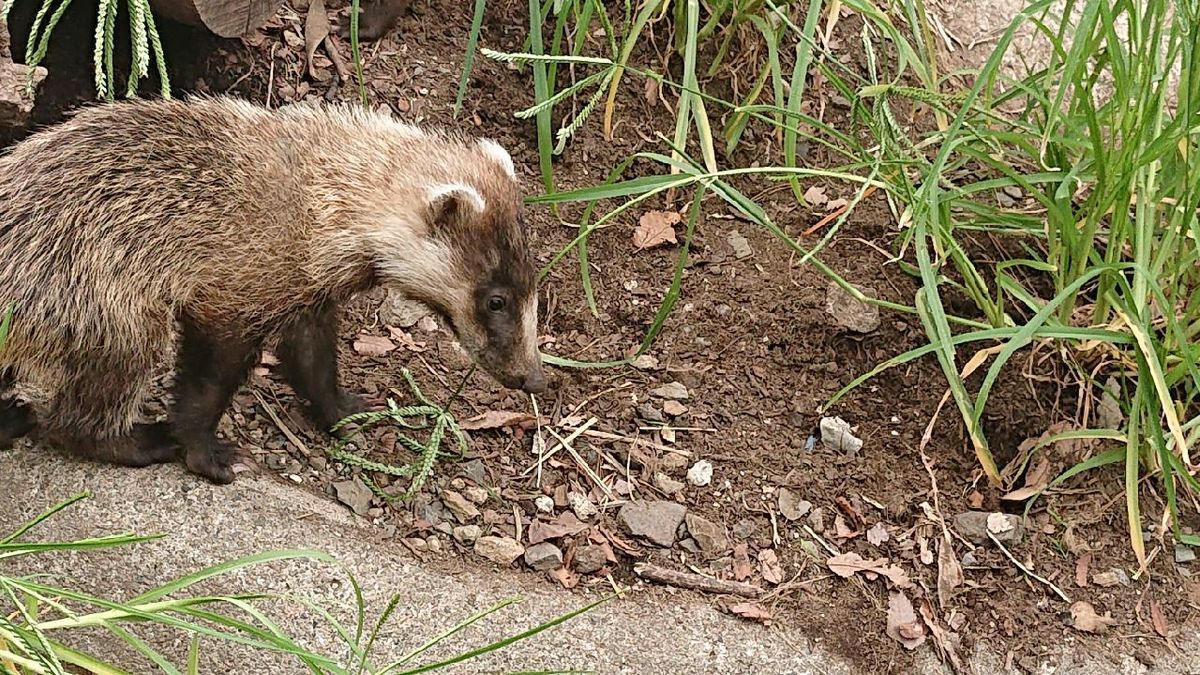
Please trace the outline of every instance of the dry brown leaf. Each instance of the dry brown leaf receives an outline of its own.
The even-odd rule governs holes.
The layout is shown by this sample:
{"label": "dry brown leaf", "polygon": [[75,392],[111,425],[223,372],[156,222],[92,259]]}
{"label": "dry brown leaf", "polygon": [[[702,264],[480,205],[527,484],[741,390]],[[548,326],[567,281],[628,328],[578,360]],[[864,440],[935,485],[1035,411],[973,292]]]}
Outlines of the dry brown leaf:
{"label": "dry brown leaf", "polygon": [[920,614],[938,650],[950,661],[954,671],[959,673],[963,672],[963,666],[958,656],[957,649],[959,642],[958,636],[951,630],[944,629],[938,624],[931,605],[928,598],[921,598],[919,606]]}
{"label": "dry brown leaf", "polygon": [[316,78],[313,66],[313,57],[318,46],[329,36],[330,26],[324,4],[324,0],[311,0],[306,14],[305,25],[305,49],[307,69],[310,77]]}
{"label": "dry brown leaf", "polygon": [[884,523],[880,522],[875,525],[867,531],[866,536],[869,543],[875,546],[881,545],[889,540],[889,533]]}
{"label": "dry brown leaf", "polygon": [[353,345],[354,350],[359,354],[366,356],[381,356],[396,349],[396,345],[387,337],[367,335],[360,335]]}
{"label": "dry brown leaf", "polygon": [[648,211],[640,217],[639,223],[634,232],[633,243],[639,249],[647,249],[667,243],[677,243],[676,235],[673,226],[681,221],[680,213],[668,211]]}
{"label": "dry brown leaf", "polygon": [[392,326],[388,326],[388,331],[391,338],[410,351],[418,353],[422,352],[426,350],[426,342],[416,342],[410,334],[398,328]]}
{"label": "dry brown leaf", "polygon": [[740,543],[733,548],[733,564],[734,578],[738,581],[744,581],[750,577],[753,571],[753,567],[751,563],[748,551],[748,545],[745,543]]}
{"label": "dry brown leaf", "polygon": [[580,580],[580,575],[564,567],[561,567],[549,572],[549,576],[560,583],[565,589],[572,589],[577,586]]}
{"label": "dry brown leaf", "polygon": [[1014,501],[1022,501],[1030,498],[1042,491],[1048,486],[1050,478],[1050,465],[1048,457],[1042,456],[1034,467],[1029,470],[1026,474],[1024,487],[1010,492],[1002,496],[1001,500]]}
{"label": "dry brown leaf", "polygon": [[839,514],[835,516],[835,536],[840,539],[852,539],[862,534],[862,531],[857,529],[851,529],[846,523],[842,515]]}
{"label": "dry brown leaf", "polygon": [[926,631],[924,622],[918,617],[911,602],[903,592],[894,592],[889,594],[886,629],[886,634],[899,642],[907,649],[912,650],[921,645],[926,640]]}
{"label": "dry brown leaf", "polygon": [[1164,638],[1168,637],[1169,633],[1169,628],[1161,603],[1157,600],[1151,600],[1150,607],[1151,622],[1156,633],[1160,636]]}
{"label": "dry brown leaf", "polygon": [[944,609],[952,598],[954,589],[964,583],[964,575],[958,559],[953,549],[952,543],[947,536],[943,536],[938,546],[938,567],[937,590],[939,605]]}
{"label": "dry brown leaf", "polygon": [[733,604],[729,606],[729,611],[744,618],[759,621],[765,624],[769,623],[772,618],[772,613],[767,609],[757,603],[747,602]]}
{"label": "dry brown leaf", "polygon": [[804,201],[813,206],[818,207],[822,206],[830,200],[825,194],[826,188],[822,186],[812,186],[804,193],[803,197]]}
{"label": "dry brown leaf", "polygon": [[895,566],[889,565],[887,558],[868,560],[864,559],[856,553],[850,552],[831,557],[825,562],[830,570],[844,578],[849,578],[858,573],[862,573],[872,580],[877,575],[886,576],[897,588],[907,588],[912,586],[911,581],[903,570]]}
{"label": "dry brown leaf", "polygon": [[848,202],[845,198],[838,198],[829,201],[826,205],[826,211],[834,211],[843,207],[847,206]]}
{"label": "dry brown leaf", "polygon": [[1090,552],[1082,555],[1078,558],[1075,570],[1075,582],[1078,587],[1084,587],[1088,586],[1089,569],[1092,556]]}
{"label": "dry brown leaf", "polygon": [[533,520],[528,529],[528,542],[531,546],[542,542],[548,539],[555,539],[580,533],[587,529],[588,525],[582,522],[570,511],[565,511],[552,521]]}
{"label": "dry brown leaf", "polygon": [[480,430],[495,429],[510,426],[515,426],[535,419],[531,414],[521,412],[490,410],[459,423],[462,430]]}
{"label": "dry brown leaf", "polygon": [[758,558],[760,566],[760,572],[766,582],[777,585],[783,582],[783,571],[777,555],[775,551],[771,549],[766,549],[758,552]]}
{"label": "dry brown leaf", "polygon": [[1094,606],[1085,601],[1077,601],[1071,605],[1070,609],[1074,628],[1081,631],[1092,633],[1102,633],[1110,626],[1116,623],[1116,620],[1112,619],[1110,613],[1106,612],[1103,616],[1097,614]]}

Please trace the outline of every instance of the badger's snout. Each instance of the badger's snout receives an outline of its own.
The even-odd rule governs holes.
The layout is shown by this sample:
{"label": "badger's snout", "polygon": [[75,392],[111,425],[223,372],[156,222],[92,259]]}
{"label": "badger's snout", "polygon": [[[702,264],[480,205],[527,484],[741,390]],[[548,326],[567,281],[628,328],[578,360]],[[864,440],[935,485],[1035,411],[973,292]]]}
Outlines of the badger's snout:
{"label": "badger's snout", "polygon": [[523,378],[523,382],[520,388],[527,393],[534,394],[543,394],[548,388],[546,379],[542,369],[538,367]]}

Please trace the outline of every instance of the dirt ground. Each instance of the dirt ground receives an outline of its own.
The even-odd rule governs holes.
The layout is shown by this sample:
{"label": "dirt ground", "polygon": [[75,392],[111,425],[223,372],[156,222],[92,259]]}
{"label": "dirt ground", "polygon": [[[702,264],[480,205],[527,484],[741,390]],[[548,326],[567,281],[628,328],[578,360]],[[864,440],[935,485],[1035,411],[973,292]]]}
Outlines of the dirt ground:
{"label": "dirt ground", "polygon": [[[714,198],[706,201],[677,305],[641,368],[553,369],[554,389],[536,400],[542,428],[532,422],[531,400],[475,373],[451,409],[460,421],[495,412],[526,413],[516,424],[471,430],[468,456],[446,459],[411,503],[370,496],[355,477],[366,477],[388,494],[398,494],[408,483],[327,459],[328,440],[305,421],[299,403],[266,358],[222,424],[222,432],[255,454],[261,467],[302,489],[355,506],[397,546],[449,568],[496,565],[467,544],[463,524],[531,546],[543,536],[566,560],[537,572],[520,556],[513,565],[580,593],[640,582],[634,564],[646,563],[761,587],[757,600],[714,593],[713,604],[752,619],[805,626],[810,636],[871,672],[907,672],[915,649],[967,654],[979,643],[1007,656],[1009,665],[1030,672],[1066,641],[1086,644],[1098,654],[1133,654],[1149,667],[1180,631],[1195,630],[1200,603],[1196,563],[1177,563],[1174,544],[1153,532],[1153,558],[1142,576],[1128,546],[1119,468],[1091,471],[1037,500],[1016,542],[975,541],[954,516],[970,511],[1021,514],[1025,503],[1008,501],[983,478],[952,402],[938,412],[946,384],[933,358],[885,372],[827,410],[820,408],[840,388],[882,361],[925,341],[917,318],[883,312],[877,327],[863,333],[843,328],[827,310],[829,282],[815,267],[797,264],[791,250]],[[471,20],[469,3],[419,0],[390,35],[364,47],[369,101],[412,123],[451,126],[494,138],[510,149],[530,194],[540,192],[535,123],[513,115],[533,102],[531,73],[477,57],[461,114],[454,119],[452,107]],[[659,199],[591,236],[589,251],[598,317],[587,308],[575,254],[567,255],[541,283],[543,351],[575,360],[620,359],[640,342],[669,284],[678,245],[639,250],[631,240],[639,215],[685,208]],[[310,75],[304,61],[305,10],[287,5],[272,23],[244,42],[214,40],[175,27],[190,47],[169,50],[179,91],[231,92],[276,106],[309,96],[352,101],[356,87],[333,85],[335,66],[319,51]],[[449,400],[468,366],[440,321],[398,321],[375,291],[349,306],[342,330],[341,353],[346,388],[371,397],[410,401],[401,371],[408,367],[432,400]],[[1000,466],[1020,456],[1022,443],[1075,420],[1080,402],[1054,352],[1042,348],[1015,359],[994,393],[986,427]],[[597,184],[620,161],[636,151],[664,149],[653,134],[671,135],[673,119],[663,104],[648,102],[642,82],[629,76],[618,99],[613,139],[604,139],[597,114],[554,162],[558,190]],[[917,285],[891,258],[898,224],[882,199],[867,199],[820,256],[831,269],[883,299],[910,305]],[[810,247],[821,234],[802,236],[826,211],[798,206],[785,185],[742,184],[788,232]],[[520,52],[528,23],[526,4],[515,0],[491,0],[480,45]],[[543,265],[577,233],[543,206],[529,208],[533,247]],[[667,546],[630,531],[625,503],[671,501],[688,508],[681,526],[657,503],[646,508],[668,524]],[[61,55],[47,62],[49,92],[90,91],[90,66]],[[391,427],[372,430],[363,452],[377,461],[401,464],[412,460]],[[861,449],[834,448],[821,441],[824,416],[842,417],[863,442]],[[1034,458],[1055,475],[1097,448],[1059,445]],[[1100,636],[1076,630],[1071,607],[1084,600],[1113,622]],[[731,162],[769,161],[780,153],[770,137],[760,133]],[[42,122],[87,97],[54,93],[43,96]],[[594,418],[587,431],[536,469],[539,433],[547,450]],[[1147,529],[1161,511],[1161,497],[1147,481],[1142,492]],[[692,485],[687,471],[702,459],[714,467],[710,484]],[[584,495],[600,512],[581,521],[568,493]],[[828,98],[830,121],[845,117],[834,96],[817,85],[811,96]],[[815,148],[804,158],[809,166],[827,166],[831,159]],[[346,24],[346,6],[327,6],[334,27]],[[845,184],[823,184],[830,198],[851,196]],[[567,224],[579,218],[574,204],[560,213]],[[844,572],[855,563],[880,573]],[[658,67],[654,54],[634,55]],[[857,44],[853,31],[840,44]]]}

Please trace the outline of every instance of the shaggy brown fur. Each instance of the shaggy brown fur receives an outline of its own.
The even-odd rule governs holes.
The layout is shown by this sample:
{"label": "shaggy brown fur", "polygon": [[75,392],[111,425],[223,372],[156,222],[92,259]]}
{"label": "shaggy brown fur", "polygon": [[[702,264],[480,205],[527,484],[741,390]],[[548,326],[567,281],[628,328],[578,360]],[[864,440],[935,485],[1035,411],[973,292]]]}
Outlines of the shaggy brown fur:
{"label": "shaggy brown fur", "polygon": [[[0,354],[0,387],[21,396],[0,401],[0,445],[29,432],[84,455],[131,466],[184,458],[190,469],[217,482],[230,482],[238,457],[215,439],[216,424],[268,338],[278,337],[284,370],[297,392],[311,403],[313,420],[325,428],[363,405],[338,387],[335,354],[337,305],[355,293],[382,282],[444,314],[475,361],[506,386],[537,392],[545,388],[537,346],[534,268],[526,245],[519,188],[508,155],[494,143],[420,131],[379,114],[347,108],[292,106],[274,111],[225,97],[186,101],[142,101],[93,106],[15,146],[0,161],[0,305],[15,308],[11,332]],[[177,322],[181,327],[171,423],[138,424],[142,402],[154,365],[170,350]]]}
{"label": "shaggy brown fur", "polygon": [[[367,41],[377,40],[388,33],[397,23],[399,19],[410,7],[411,0],[361,0],[358,30],[360,40]],[[348,39],[350,34],[350,21],[347,17],[346,24],[338,32],[343,39]]]}

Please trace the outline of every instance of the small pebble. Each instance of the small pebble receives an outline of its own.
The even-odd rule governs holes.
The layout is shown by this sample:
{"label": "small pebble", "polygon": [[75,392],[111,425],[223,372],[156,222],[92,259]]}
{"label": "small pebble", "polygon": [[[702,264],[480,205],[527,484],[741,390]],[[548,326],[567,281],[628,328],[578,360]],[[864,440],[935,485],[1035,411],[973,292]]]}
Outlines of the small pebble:
{"label": "small pebble", "polygon": [[699,460],[688,470],[687,475],[688,482],[695,486],[700,487],[706,486],[710,484],[713,476],[713,467],[711,463],[706,460]]}
{"label": "small pebble", "polygon": [[544,513],[551,513],[555,506],[553,497],[544,495],[538,497],[534,500],[535,506],[538,511]]}
{"label": "small pebble", "polygon": [[463,525],[454,527],[452,537],[458,542],[466,546],[472,546],[481,535],[483,530],[477,525]]}

